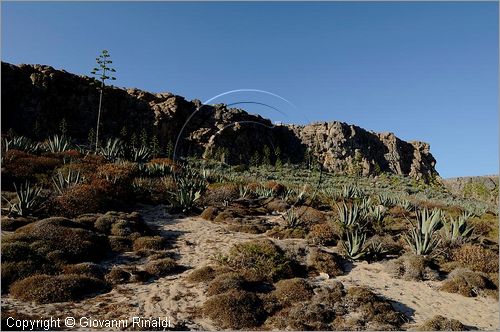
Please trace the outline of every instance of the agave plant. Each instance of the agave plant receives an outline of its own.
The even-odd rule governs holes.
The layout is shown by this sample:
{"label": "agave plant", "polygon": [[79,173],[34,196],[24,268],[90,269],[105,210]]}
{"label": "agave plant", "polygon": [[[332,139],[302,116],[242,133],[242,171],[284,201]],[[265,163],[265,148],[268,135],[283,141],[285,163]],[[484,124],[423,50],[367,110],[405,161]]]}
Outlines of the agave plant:
{"label": "agave plant", "polygon": [[346,230],[345,235],[345,241],[343,242],[343,246],[347,256],[352,260],[357,260],[363,257],[367,253],[367,249],[365,246],[366,237],[366,233],[359,229],[353,230]]}
{"label": "agave plant", "polygon": [[301,225],[302,221],[300,217],[293,208],[289,208],[282,216],[283,220],[284,219],[286,228],[291,228],[293,229],[298,227]]}
{"label": "agave plant", "polygon": [[415,206],[411,201],[407,200],[402,200],[399,205],[405,210],[409,212],[416,208],[415,207]]}
{"label": "agave plant", "polygon": [[74,171],[70,169],[65,176],[61,171],[58,171],[57,175],[53,176],[52,179],[55,190],[60,194],[62,194],[64,190],[76,184],[80,183],[83,179],[83,177],[81,176],[79,171]]}
{"label": "agave plant", "polygon": [[369,212],[372,207],[372,202],[370,197],[363,197],[360,204],[360,210],[365,213],[369,213]]}
{"label": "agave plant", "polygon": [[26,216],[30,214],[39,207],[42,202],[41,195],[42,189],[41,187],[33,186],[28,182],[23,184],[18,188],[14,183],[17,199],[18,200],[13,203],[7,200],[3,197],[7,201],[9,214],[13,213],[20,216]]}
{"label": "agave plant", "polygon": [[449,222],[444,222],[444,231],[446,238],[454,242],[457,241],[468,241],[473,231],[474,227],[467,224],[468,221],[472,215],[467,212],[465,212],[457,218],[449,217]]}
{"label": "agave plant", "polygon": [[438,209],[435,209],[430,213],[427,208],[417,211],[417,222],[405,237],[405,239],[412,249],[415,254],[420,255],[429,255],[439,245],[440,241],[435,235],[441,226],[442,211]]}
{"label": "agave plant", "polygon": [[148,176],[153,177],[157,176],[161,177],[167,175],[171,173],[171,170],[170,165],[163,163],[149,163],[145,165],[140,164],[138,165],[139,169],[140,172],[145,174]]}
{"label": "agave plant", "polygon": [[185,167],[182,171],[174,174],[174,180],[176,184],[177,190],[171,193],[170,191],[171,201],[173,208],[180,209],[184,212],[189,211],[193,207],[195,202],[200,198],[202,193],[206,188],[207,185],[205,179],[193,169],[189,167]]}
{"label": "agave plant", "polygon": [[143,145],[139,148],[133,147],[131,153],[132,153],[131,157],[134,162],[143,163],[151,159],[152,155],[152,151],[147,147]]}
{"label": "agave plant", "polygon": [[387,207],[391,207],[395,205],[395,199],[391,196],[387,194],[379,194],[378,197],[379,203],[384,206]]}
{"label": "agave plant", "polygon": [[239,188],[239,197],[242,198],[247,198],[249,196],[250,192],[250,191],[249,187],[244,185],[240,185]]}
{"label": "agave plant", "polygon": [[365,216],[365,218],[371,221],[374,228],[377,232],[381,232],[383,229],[383,224],[385,216],[385,209],[383,206],[379,205],[378,206],[374,206],[369,208],[367,213]]}
{"label": "agave plant", "polygon": [[98,153],[103,156],[108,160],[113,162],[117,160],[118,159],[123,158],[124,152],[124,144],[120,139],[116,138],[112,139],[111,138],[106,141],[106,145],[103,147],[98,148]]}
{"label": "agave plant", "polygon": [[30,153],[34,153],[38,151],[40,146],[40,144],[38,143],[34,143],[28,138],[24,136],[16,136],[18,137],[14,137],[11,139],[3,139],[3,147],[5,152],[6,152],[11,149],[13,149],[23,151]]}
{"label": "agave plant", "polygon": [[272,188],[258,187],[255,189],[255,193],[261,198],[269,198],[274,196],[274,192]]}
{"label": "agave plant", "polygon": [[48,152],[55,153],[64,152],[70,149],[70,143],[68,139],[64,136],[62,136],[54,135],[54,136],[50,138],[45,142],[44,147]]}
{"label": "agave plant", "polygon": [[343,227],[348,228],[352,228],[356,226],[360,226],[361,216],[358,205],[353,203],[351,206],[346,205],[343,201],[342,205],[335,204],[338,212],[338,219]]}
{"label": "agave plant", "polygon": [[361,198],[363,195],[363,193],[357,186],[353,185],[344,185],[342,188],[342,196],[345,198]]}
{"label": "agave plant", "polygon": [[322,190],[323,194],[327,197],[334,200],[335,201],[341,198],[342,196],[342,191],[339,190],[339,189],[331,187],[327,187]]}

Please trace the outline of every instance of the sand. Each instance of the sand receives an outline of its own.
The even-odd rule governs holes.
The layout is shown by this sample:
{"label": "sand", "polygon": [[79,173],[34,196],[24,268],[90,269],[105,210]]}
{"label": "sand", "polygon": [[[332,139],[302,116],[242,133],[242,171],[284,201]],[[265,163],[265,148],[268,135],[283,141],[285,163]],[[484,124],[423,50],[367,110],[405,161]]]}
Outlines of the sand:
{"label": "sand", "polygon": [[[224,225],[215,224],[197,217],[189,217],[173,216],[166,213],[164,206],[142,206],[140,212],[147,222],[161,230],[162,235],[172,239],[174,246],[172,250],[178,258],[178,263],[188,268],[184,273],[159,279],[149,283],[133,283],[116,286],[111,292],[75,303],[64,303],[43,305],[18,301],[8,296],[2,296],[2,310],[11,309],[21,313],[46,318],[51,316],[60,317],[72,316],[78,320],[82,317],[91,317],[99,319],[129,319],[134,316],[143,317],[168,317],[172,323],[187,329],[217,330],[211,321],[202,317],[200,308],[206,299],[205,285],[188,283],[187,277],[193,269],[215,263],[218,255],[226,253],[233,244],[266,236],[227,231]],[[440,282],[415,282],[395,279],[385,272],[382,263],[362,263],[355,264],[347,274],[330,280],[323,275],[316,278],[315,283],[328,283],[338,279],[346,286],[363,285],[392,301],[394,307],[408,316],[408,323],[405,327],[410,328],[437,314],[456,319],[466,325],[484,330],[499,330],[499,312],[498,301],[490,298],[469,298],[439,291]],[[305,240],[285,240],[280,243],[288,247],[305,246]],[[120,265],[127,261],[123,257],[107,263],[111,265]],[[139,266],[145,262],[138,260]]]}

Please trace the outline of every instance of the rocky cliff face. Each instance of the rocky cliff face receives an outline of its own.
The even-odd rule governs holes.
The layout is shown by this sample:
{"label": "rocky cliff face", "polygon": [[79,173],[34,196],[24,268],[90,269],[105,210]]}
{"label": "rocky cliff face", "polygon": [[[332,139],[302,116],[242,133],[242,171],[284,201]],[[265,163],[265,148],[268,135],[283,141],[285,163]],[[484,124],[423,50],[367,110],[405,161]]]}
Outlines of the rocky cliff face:
{"label": "rocky cliff face", "polygon": [[[251,115],[240,109],[228,108],[224,105],[202,105],[199,100],[187,101],[182,97],[167,93],[154,94],[136,89],[107,88],[105,92],[102,114],[101,132],[106,136],[119,136],[125,127],[128,137],[139,136],[143,129],[151,135],[156,135],[163,147],[169,142],[178,142],[177,155],[192,154],[223,157],[230,164],[248,163],[256,153],[262,156],[265,145],[269,148],[271,162],[279,155],[281,160],[296,163],[304,161],[308,155],[313,155],[327,170],[342,174],[372,175],[381,172],[390,172],[427,180],[437,175],[434,158],[430,153],[428,144],[420,142],[404,142],[391,133],[379,134],[367,131],[359,127],[339,122],[315,123],[304,126],[286,125],[274,126],[270,121],[259,116]],[[13,65],[2,62],[2,130],[12,129],[19,134],[40,138],[57,132],[62,119],[67,123],[68,134],[76,139],[85,140],[91,128],[95,127],[99,92],[91,85],[92,79],[84,76],[79,76],[44,65]]]}

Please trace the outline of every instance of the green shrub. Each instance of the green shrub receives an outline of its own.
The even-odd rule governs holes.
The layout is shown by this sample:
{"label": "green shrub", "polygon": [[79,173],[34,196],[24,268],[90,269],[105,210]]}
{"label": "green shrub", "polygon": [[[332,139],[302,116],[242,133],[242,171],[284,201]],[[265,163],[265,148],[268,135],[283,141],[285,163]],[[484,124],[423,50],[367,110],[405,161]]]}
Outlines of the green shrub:
{"label": "green shrub", "polygon": [[86,276],[73,274],[55,276],[47,275],[35,275],[16,282],[10,286],[10,293],[13,297],[23,301],[33,301],[39,303],[48,303],[61,302],[76,301],[93,294],[105,291],[109,289],[105,282],[98,279],[92,278]]}

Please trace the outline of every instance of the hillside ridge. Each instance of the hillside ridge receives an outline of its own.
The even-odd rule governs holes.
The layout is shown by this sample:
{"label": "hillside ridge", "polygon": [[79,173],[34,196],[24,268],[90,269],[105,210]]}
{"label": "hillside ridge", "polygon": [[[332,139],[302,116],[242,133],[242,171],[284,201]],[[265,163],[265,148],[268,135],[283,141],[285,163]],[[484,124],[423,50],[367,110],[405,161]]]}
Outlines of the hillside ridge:
{"label": "hillside ridge", "polygon": [[[306,125],[275,125],[269,120],[257,115],[251,115],[241,109],[229,108],[225,104],[204,105],[198,100],[187,101],[184,97],[168,93],[152,93],[135,88],[123,89],[114,87],[106,90],[103,104],[101,132],[107,137],[119,137],[125,127],[129,139],[134,134],[138,137],[144,129],[151,137],[156,136],[162,147],[179,141],[175,154],[222,158],[227,164],[250,164],[254,155],[263,156],[266,145],[271,152],[269,160],[274,164],[278,158],[283,162],[302,163],[315,159],[328,171],[340,174],[369,176],[385,172],[409,176],[420,180],[429,181],[438,176],[435,166],[436,162],[430,151],[429,144],[418,141],[403,141],[391,133],[375,133],[357,126],[337,121],[317,122]],[[2,62],[2,130],[12,129],[18,134],[34,137],[44,133],[53,134],[58,132],[61,121],[66,121],[69,136],[85,142],[91,129],[95,127],[99,94],[97,89],[91,85],[92,78],[74,74],[45,65],[13,64]]]}

